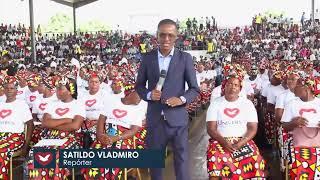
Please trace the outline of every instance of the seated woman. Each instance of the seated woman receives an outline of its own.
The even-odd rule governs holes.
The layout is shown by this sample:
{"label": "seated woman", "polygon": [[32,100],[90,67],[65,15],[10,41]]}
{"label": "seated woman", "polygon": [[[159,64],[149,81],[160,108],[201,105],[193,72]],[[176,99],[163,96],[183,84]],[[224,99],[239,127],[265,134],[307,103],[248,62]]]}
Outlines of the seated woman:
{"label": "seated woman", "polygon": [[[134,87],[125,91],[125,97],[120,99],[116,97],[112,96],[112,99],[105,99],[105,100],[113,103],[105,103],[104,112],[100,115],[97,126],[97,140],[93,143],[92,148],[107,148],[126,149],[130,149],[134,148],[132,142],[133,137],[139,131],[142,126],[142,122],[145,118],[145,111],[141,110],[141,107],[138,105],[141,100],[138,94],[134,91]],[[101,168],[99,169],[95,168],[90,169],[84,169],[82,170],[86,179],[121,179],[123,173],[121,169],[117,168],[107,169]]]}
{"label": "seated woman", "polygon": [[246,98],[240,98],[239,94],[242,88],[243,74],[242,68],[238,65],[234,65],[234,67],[227,73],[223,82],[223,96],[215,99],[210,105],[207,114],[207,131],[210,137],[207,153],[207,166],[210,180],[222,178],[235,179],[265,178],[264,171],[265,163],[257,147],[252,139],[256,135],[258,123],[257,113],[252,102]]}
{"label": "seated woman", "polygon": [[[47,107],[44,113],[42,121],[42,125],[45,129],[41,135],[41,139],[68,139],[62,146],[58,147],[47,147],[50,148],[79,148],[81,144],[79,133],[79,131],[84,120],[85,114],[85,109],[83,104],[77,101],[77,86],[75,80],[70,78],[65,77],[61,77],[58,81],[56,90],[57,96],[60,101],[55,102],[51,102]],[[33,162],[33,151],[30,151],[29,156],[27,163],[28,173],[30,179],[51,179],[55,178],[64,179],[70,174],[69,170],[60,168],[59,167],[58,162],[55,169],[35,169]],[[57,161],[58,159],[58,152],[57,150]]]}
{"label": "seated woman", "polygon": [[37,98],[32,109],[32,113],[34,121],[34,128],[30,145],[34,145],[35,144],[39,141],[41,137],[41,133],[43,130],[41,123],[44,113],[49,105],[50,104],[58,102],[58,99],[54,90],[55,86],[55,78],[54,76],[51,76],[47,77],[43,77],[41,82],[39,84],[38,91],[43,95],[42,98]]}
{"label": "seated woman", "polygon": [[[84,92],[83,97],[82,95],[81,102],[85,105],[86,115],[86,119],[83,124],[82,126],[82,130],[87,131],[89,131],[93,140],[97,139],[96,138],[96,126],[100,115],[104,108],[104,99],[107,99],[110,94],[106,93],[105,92],[101,90],[100,86],[102,78],[101,77],[99,73],[95,72],[90,72],[88,84],[89,87],[89,91]],[[111,101],[107,103],[112,103]]]}
{"label": "seated woman", "polygon": [[7,76],[4,80],[3,84],[4,88],[4,93],[6,97],[5,102],[0,102],[0,163],[0,179],[9,179],[8,173],[9,167],[9,160],[12,155],[18,150],[22,150],[22,156],[25,156],[27,153],[31,136],[32,131],[27,131],[27,134],[24,134],[25,128],[24,128],[27,123],[27,129],[32,129],[32,116],[28,106],[25,101],[17,100],[16,98],[18,86],[17,80],[12,76]]}
{"label": "seated woman", "polygon": [[293,179],[300,179],[303,177],[308,177],[305,179],[318,179],[318,174],[312,166],[317,164],[318,155],[318,151],[313,147],[319,147],[320,145],[319,121],[320,117],[320,99],[315,97],[315,95],[319,94],[319,89],[316,88],[319,86],[320,80],[309,76],[300,78],[295,88],[295,95],[300,98],[295,99],[290,102],[285,106],[284,113],[281,120],[283,128],[287,131],[292,133],[293,141],[293,147],[290,149],[291,153],[292,167],[290,170],[290,177]]}

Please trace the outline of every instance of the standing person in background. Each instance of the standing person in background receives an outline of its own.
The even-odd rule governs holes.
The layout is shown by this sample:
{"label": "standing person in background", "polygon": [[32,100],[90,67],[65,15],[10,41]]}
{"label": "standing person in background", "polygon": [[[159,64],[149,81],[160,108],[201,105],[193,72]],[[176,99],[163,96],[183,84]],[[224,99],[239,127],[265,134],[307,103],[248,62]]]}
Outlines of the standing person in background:
{"label": "standing person in background", "polygon": [[[157,32],[157,39],[159,44],[158,48],[143,56],[137,78],[136,89],[140,97],[144,100],[148,102],[147,119],[146,126],[148,134],[146,138],[147,144],[147,148],[154,149],[165,149],[170,140],[173,145],[175,173],[178,180],[189,180],[188,143],[188,115],[185,107],[186,103],[190,103],[196,98],[199,93],[199,88],[197,84],[196,75],[191,55],[174,48],[175,42],[177,38],[178,34],[176,23],[169,19],[164,19],[159,22]],[[152,180],[163,180],[162,169],[151,169],[151,176]],[[162,90],[157,90],[157,84],[160,74],[164,69],[167,73]],[[189,89],[185,92],[185,82],[187,82]],[[146,89],[146,82],[148,82],[148,86]]]}

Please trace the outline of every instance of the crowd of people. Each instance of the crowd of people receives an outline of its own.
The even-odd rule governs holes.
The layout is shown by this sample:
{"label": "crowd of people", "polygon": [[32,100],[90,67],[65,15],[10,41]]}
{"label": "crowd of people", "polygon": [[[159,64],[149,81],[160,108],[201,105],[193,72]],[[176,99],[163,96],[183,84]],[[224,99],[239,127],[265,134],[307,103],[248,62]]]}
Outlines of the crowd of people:
{"label": "crowd of people", "polygon": [[[318,172],[314,167],[318,158],[319,104],[317,96],[320,92],[320,32],[318,20],[314,26],[309,23],[294,23],[284,16],[263,18],[260,14],[253,18],[252,25],[241,28],[227,29],[219,29],[214,18],[187,19],[186,24],[187,28],[180,31],[175,42],[176,48],[182,50],[206,50],[208,55],[192,59],[200,92],[195,101],[187,103],[186,107],[190,116],[199,109],[209,107],[207,113],[207,130],[210,137],[207,154],[208,172],[211,179],[219,177],[234,179],[264,178],[268,176],[268,163],[264,159],[260,152],[270,144],[275,153],[275,157],[281,159],[281,169],[289,168],[289,174],[292,179],[302,177],[315,178]],[[8,179],[9,163],[10,157],[20,149],[22,156],[26,157],[25,176],[30,179],[50,179],[55,177],[63,179],[70,175],[70,170],[57,167],[53,169],[36,169],[33,165],[33,146],[43,139],[65,139],[64,144],[58,148],[79,148],[85,146],[84,132],[88,132],[93,142],[89,146],[93,148],[145,149],[147,103],[143,101],[134,88],[143,57],[158,46],[157,41],[158,37],[145,33],[131,34],[118,30],[108,32],[69,34],[44,34],[39,27],[36,34],[36,61],[31,61],[30,29],[20,24],[16,26],[0,24],[0,53],[1,57],[0,94],[0,162],[0,179]],[[121,169],[93,169],[81,169],[86,179],[104,178],[109,179],[121,178],[123,174]],[[256,138],[257,132],[261,139]],[[188,83],[184,88],[188,90]],[[177,21],[178,28],[181,23]]]}

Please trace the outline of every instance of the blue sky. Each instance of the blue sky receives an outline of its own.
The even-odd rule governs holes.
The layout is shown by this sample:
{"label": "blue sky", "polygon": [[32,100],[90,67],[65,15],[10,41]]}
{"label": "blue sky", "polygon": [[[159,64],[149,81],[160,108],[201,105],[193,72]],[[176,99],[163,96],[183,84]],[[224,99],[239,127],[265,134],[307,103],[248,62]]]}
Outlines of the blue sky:
{"label": "blue sky", "polygon": [[[123,29],[127,29],[131,31],[136,31],[140,29],[146,29],[151,31],[155,30],[156,25],[161,18],[169,18],[173,19],[197,16],[198,17],[212,15],[217,18],[219,25],[228,26],[243,25],[248,23],[253,15],[269,10],[284,12],[289,16],[298,21],[303,11],[306,11],[308,17],[311,9],[311,0],[218,0],[197,0],[191,3],[193,1],[171,0],[140,0],[130,1],[132,0],[122,1],[100,0],[77,10],[77,19],[80,23],[94,19],[100,20],[114,27],[118,24]],[[18,22],[29,24],[28,5],[28,0],[1,0],[2,4],[0,8],[0,22],[6,22],[14,24]],[[35,24],[46,24],[51,16],[59,12],[63,12],[72,16],[72,9],[68,7],[58,4],[50,0],[34,0]],[[316,0],[316,9],[320,7],[320,0]]]}

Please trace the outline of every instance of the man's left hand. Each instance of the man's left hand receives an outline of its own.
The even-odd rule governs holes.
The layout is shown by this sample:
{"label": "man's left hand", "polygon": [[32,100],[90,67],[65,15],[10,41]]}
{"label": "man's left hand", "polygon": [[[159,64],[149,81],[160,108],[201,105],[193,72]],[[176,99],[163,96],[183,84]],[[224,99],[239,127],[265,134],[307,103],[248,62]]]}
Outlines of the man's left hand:
{"label": "man's left hand", "polygon": [[183,103],[181,99],[176,97],[173,97],[169,98],[167,101],[166,99],[166,104],[171,107],[174,107],[182,105]]}

